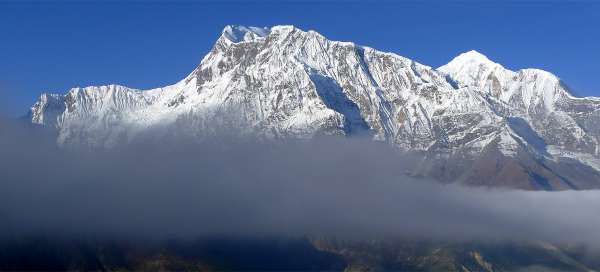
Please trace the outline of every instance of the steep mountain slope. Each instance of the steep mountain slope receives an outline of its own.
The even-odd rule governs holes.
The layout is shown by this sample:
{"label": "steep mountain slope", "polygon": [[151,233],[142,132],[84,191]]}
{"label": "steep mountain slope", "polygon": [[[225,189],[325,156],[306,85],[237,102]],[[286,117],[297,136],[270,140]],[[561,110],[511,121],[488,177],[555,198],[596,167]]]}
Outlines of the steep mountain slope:
{"label": "steep mountain slope", "polygon": [[514,72],[506,69],[474,51],[463,54],[437,70],[400,56],[347,42],[330,41],[315,31],[303,31],[292,26],[277,26],[270,28],[227,26],[211,50],[192,73],[176,84],[162,88],[143,91],[116,85],[70,89],[65,95],[43,94],[31,109],[29,117],[33,123],[57,128],[59,145],[80,145],[109,148],[117,143],[129,141],[151,129],[174,125],[175,129],[161,130],[160,138],[166,133],[200,138],[231,128],[272,138],[307,138],[321,134],[371,137],[375,140],[387,142],[400,149],[426,153],[421,167],[414,173],[435,177],[445,181],[457,181],[471,184],[502,185],[528,189],[577,189],[600,187],[598,148],[600,99],[573,97],[556,76],[540,70],[527,69]]}

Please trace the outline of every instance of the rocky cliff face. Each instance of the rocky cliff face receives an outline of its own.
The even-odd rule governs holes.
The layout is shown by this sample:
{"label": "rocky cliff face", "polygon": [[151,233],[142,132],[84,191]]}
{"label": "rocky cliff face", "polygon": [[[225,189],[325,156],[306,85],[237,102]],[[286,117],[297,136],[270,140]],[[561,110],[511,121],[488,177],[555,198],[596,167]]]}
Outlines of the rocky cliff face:
{"label": "rocky cliff face", "polygon": [[292,26],[277,26],[270,28],[227,26],[211,50],[192,73],[176,84],[162,88],[142,91],[114,85],[71,89],[65,95],[43,94],[30,110],[31,122],[58,129],[58,145],[75,144],[102,148],[129,141],[152,128],[174,125],[178,128],[169,132],[200,138],[230,127],[271,138],[309,138],[320,134],[370,137],[403,150],[422,152],[425,156],[422,165],[414,174],[471,184],[498,185],[529,189],[579,189],[600,187],[598,139],[600,135],[600,98],[575,98],[555,75],[537,69],[509,70],[474,51],[462,54],[437,70],[403,57],[347,42],[330,41],[315,31],[304,31]]}

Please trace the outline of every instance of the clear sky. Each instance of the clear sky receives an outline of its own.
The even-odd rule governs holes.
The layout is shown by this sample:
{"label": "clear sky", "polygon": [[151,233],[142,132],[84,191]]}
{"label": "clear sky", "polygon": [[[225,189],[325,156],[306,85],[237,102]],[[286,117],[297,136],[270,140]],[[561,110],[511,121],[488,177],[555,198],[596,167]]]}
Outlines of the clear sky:
{"label": "clear sky", "polygon": [[313,29],[333,40],[351,41],[385,51],[390,51],[436,68],[462,52],[475,49],[511,69],[535,67],[550,71],[562,78],[580,96],[600,96],[600,1],[491,1],[358,1],[223,1],[201,2],[179,1],[128,2],[68,1],[38,1],[26,3],[0,0],[0,111],[15,116],[25,114],[40,93],[48,91],[63,93],[72,87],[115,83],[137,88],[152,88],[174,83],[192,71],[211,47],[225,25],[234,24],[257,26],[270,26],[278,24],[292,24],[305,30]]}

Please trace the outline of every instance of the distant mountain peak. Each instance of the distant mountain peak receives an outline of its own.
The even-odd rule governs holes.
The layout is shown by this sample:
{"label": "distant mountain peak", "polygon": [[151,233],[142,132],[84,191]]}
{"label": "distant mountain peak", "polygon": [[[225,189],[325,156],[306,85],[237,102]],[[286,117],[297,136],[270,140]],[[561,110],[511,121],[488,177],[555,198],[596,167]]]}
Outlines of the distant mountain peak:
{"label": "distant mountain peak", "polygon": [[465,62],[467,61],[471,62],[486,63],[493,63],[488,57],[481,53],[475,50],[472,50],[462,53],[453,60]]}
{"label": "distant mountain peak", "polygon": [[504,67],[496,62],[492,61],[486,56],[479,52],[475,50],[471,50],[457,56],[448,63],[438,68],[438,70],[446,74],[467,74],[471,75],[476,74],[481,70],[485,70],[504,69]]}

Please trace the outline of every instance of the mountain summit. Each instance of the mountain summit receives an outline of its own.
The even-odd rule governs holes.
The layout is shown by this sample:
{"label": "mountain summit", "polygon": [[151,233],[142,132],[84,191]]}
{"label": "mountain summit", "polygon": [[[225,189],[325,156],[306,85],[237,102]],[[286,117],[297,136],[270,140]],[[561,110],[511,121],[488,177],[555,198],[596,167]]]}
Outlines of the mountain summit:
{"label": "mountain summit", "polygon": [[230,41],[234,43],[245,41],[252,41],[261,38],[263,38],[269,34],[270,30],[269,28],[265,28],[251,27],[240,26],[228,25],[223,29],[222,36],[226,38]]}
{"label": "mountain summit", "polygon": [[454,79],[463,84],[467,85],[471,85],[479,83],[480,78],[484,78],[489,74],[505,70],[501,65],[492,61],[482,54],[474,50],[472,50],[461,54],[456,57],[447,64],[438,68],[437,70],[450,75]]}
{"label": "mountain summit", "polygon": [[65,95],[43,94],[30,109],[30,122],[57,129],[59,145],[83,145],[95,148],[108,148],[122,142],[127,142],[156,127],[175,126],[171,133],[201,138],[231,127],[271,138],[309,138],[317,135],[366,136],[398,148],[424,154],[423,162],[414,174],[470,184],[549,190],[600,188],[600,163],[598,143],[600,135],[600,98],[579,98],[571,95],[556,76],[538,69],[509,70],[475,51],[464,52],[444,66],[434,69],[404,57],[348,42],[331,41],[315,31],[304,31],[292,26],[275,26],[270,28],[227,26],[211,50],[194,70],[181,81],[166,87],[143,91],[116,85],[70,89]]}

